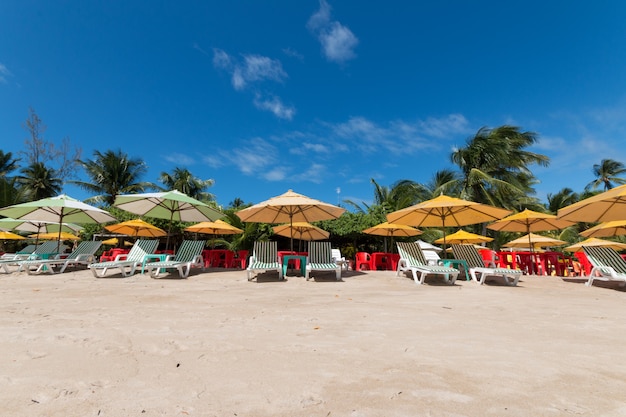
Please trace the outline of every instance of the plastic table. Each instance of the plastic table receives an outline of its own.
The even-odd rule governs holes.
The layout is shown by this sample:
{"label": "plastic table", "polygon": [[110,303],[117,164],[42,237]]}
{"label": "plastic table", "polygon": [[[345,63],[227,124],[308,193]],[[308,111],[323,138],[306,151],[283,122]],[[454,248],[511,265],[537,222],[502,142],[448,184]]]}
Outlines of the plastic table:
{"label": "plastic table", "polygon": [[307,257],[302,255],[285,255],[281,258],[283,258],[282,262],[283,276],[286,276],[287,269],[289,261],[289,260],[294,259],[299,260],[300,266],[300,272],[302,277],[306,276],[306,261]]}
{"label": "plastic table", "polygon": [[468,265],[466,261],[465,260],[449,259],[441,259],[440,261],[439,259],[439,264],[446,267],[455,267],[458,269],[459,265],[463,266],[463,270],[465,274],[466,280],[466,281],[470,281],[470,278],[468,272]]}

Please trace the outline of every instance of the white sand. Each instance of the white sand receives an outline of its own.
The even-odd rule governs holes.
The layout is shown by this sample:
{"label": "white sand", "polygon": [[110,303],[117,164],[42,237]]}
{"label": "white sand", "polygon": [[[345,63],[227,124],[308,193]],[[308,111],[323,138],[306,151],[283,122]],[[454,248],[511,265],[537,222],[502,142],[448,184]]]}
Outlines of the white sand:
{"label": "white sand", "polygon": [[523,277],[517,288],[460,281],[449,287],[429,278],[426,285],[416,286],[411,278],[397,278],[393,272],[348,272],[342,282],[336,282],[332,274],[323,274],[323,279],[308,282],[296,276],[279,283],[273,274],[248,283],[244,271],[194,273],[189,279],[151,279],[147,274],[126,278],[94,279],[89,271],[34,276],[18,273],[0,276],[0,416],[9,416],[443,416],[626,416],[626,319],[626,292],[613,285],[586,287],[581,283],[550,277]]}

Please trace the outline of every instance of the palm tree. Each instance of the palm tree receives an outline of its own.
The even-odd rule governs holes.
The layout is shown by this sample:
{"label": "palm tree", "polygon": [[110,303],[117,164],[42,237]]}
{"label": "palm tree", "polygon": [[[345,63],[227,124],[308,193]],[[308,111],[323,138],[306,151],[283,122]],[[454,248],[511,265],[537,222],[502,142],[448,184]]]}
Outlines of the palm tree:
{"label": "palm tree", "polygon": [[580,200],[580,196],[571,189],[569,188],[564,188],[555,194],[548,193],[547,196],[548,203],[547,207],[550,213],[557,213],[559,209],[570,205]]}
{"label": "palm tree", "polygon": [[146,165],[143,160],[139,159],[131,158],[120,150],[116,151],[109,150],[103,153],[99,151],[94,151],[94,159],[85,161],[77,161],[84,169],[91,181],[69,181],[72,183],[96,195],[87,199],[86,201],[96,203],[104,203],[105,206],[112,206],[117,196],[121,194],[144,192],[146,189],[157,188],[153,183],[147,182],[140,182],[140,178],[146,173],[147,169]]}
{"label": "palm tree", "polygon": [[436,197],[440,195],[458,196],[461,184],[461,180],[457,172],[449,169],[444,169],[436,172],[428,183],[422,184],[420,186],[419,201],[425,201]]}
{"label": "palm tree", "polygon": [[214,185],[214,180],[212,179],[203,180],[192,175],[190,171],[184,168],[177,167],[171,174],[164,172],[161,173],[159,180],[162,183],[170,190],[174,189],[186,194],[191,197],[203,201],[213,201],[215,198],[213,194],[206,192],[206,189]]}
{"label": "palm tree", "polygon": [[626,173],[626,168],[623,163],[610,159],[603,159],[600,164],[594,164],[593,168],[593,172],[596,177],[595,180],[586,185],[585,190],[588,191],[597,189],[602,185],[605,191],[606,191],[612,188],[617,184],[626,184],[626,180],[617,176]]}
{"label": "palm tree", "polygon": [[519,207],[520,201],[527,200],[529,195],[534,193],[533,185],[536,181],[529,168],[530,164],[548,165],[550,160],[547,156],[527,151],[525,148],[534,144],[537,140],[536,134],[531,132],[521,132],[518,127],[506,125],[492,129],[484,127],[479,130],[476,135],[468,139],[465,147],[454,150],[450,159],[461,169],[462,181],[460,197],[466,199],[486,204],[510,208]]}
{"label": "palm tree", "polygon": [[58,195],[62,189],[62,181],[57,175],[56,170],[47,167],[41,162],[37,162],[25,167],[20,171],[21,175],[16,176],[16,182],[24,200],[27,201],[33,201]]}
{"label": "palm tree", "polygon": [[8,176],[8,175],[19,167],[18,165],[19,159],[14,159],[11,152],[4,153],[4,152],[0,150],[0,177],[3,178]]}
{"label": "palm tree", "polygon": [[344,200],[345,203],[353,207],[358,211],[364,213],[372,213],[377,211],[380,222],[385,221],[384,216],[389,213],[410,206],[418,201],[421,189],[419,184],[410,180],[401,180],[394,183],[391,187],[378,184],[374,179],[370,180],[374,187],[374,200],[371,206],[362,201],[362,206],[350,200]]}

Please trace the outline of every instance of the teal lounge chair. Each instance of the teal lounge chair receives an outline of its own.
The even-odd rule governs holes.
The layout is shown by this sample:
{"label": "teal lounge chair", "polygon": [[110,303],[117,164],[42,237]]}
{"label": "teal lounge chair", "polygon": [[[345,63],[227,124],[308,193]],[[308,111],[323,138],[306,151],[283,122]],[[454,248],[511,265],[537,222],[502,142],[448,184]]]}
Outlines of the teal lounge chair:
{"label": "teal lounge chair", "polygon": [[425,282],[425,278],[429,275],[442,275],[446,283],[452,285],[456,280],[459,274],[459,270],[453,268],[436,265],[429,265],[426,260],[418,243],[412,242],[396,242],[400,257],[398,263],[397,276],[406,271],[410,271],[416,284],[420,285]]}
{"label": "teal lounge chair", "polygon": [[202,252],[206,244],[205,240],[196,241],[184,240],[175,255],[170,255],[163,261],[146,263],[146,267],[149,273],[152,278],[159,278],[162,271],[166,271],[169,269],[177,269],[180,278],[187,278],[192,267],[200,267],[204,272],[204,260],[202,256]]}
{"label": "teal lounge chair", "polygon": [[69,265],[84,265],[86,266],[95,261],[95,253],[103,243],[100,241],[84,241],[79,243],[76,249],[65,258],[60,258],[60,254],[54,259],[49,259],[27,260],[20,263],[22,269],[25,269],[28,274],[36,274],[41,272],[56,273],[55,267],[56,268],[60,267],[59,273],[63,273]]}
{"label": "teal lounge chair", "polygon": [[123,277],[127,277],[135,274],[136,268],[142,264],[145,255],[154,253],[158,245],[158,240],[137,240],[131,249],[128,254],[117,255],[115,260],[107,262],[93,263],[88,265],[88,267],[96,278],[100,278],[105,277],[108,270],[113,269],[119,269]]}
{"label": "teal lounge chair", "polygon": [[487,277],[502,278],[507,285],[516,286],[522,274],[522,270],[517,270],[505,268],[497,268],[494,263],[487,267],[484,264],[483,259],[474,246],[466,244],[453,244],[451,246],[455,259],[463,260],[467,263],[469,271],[473,281],[483,285]]}

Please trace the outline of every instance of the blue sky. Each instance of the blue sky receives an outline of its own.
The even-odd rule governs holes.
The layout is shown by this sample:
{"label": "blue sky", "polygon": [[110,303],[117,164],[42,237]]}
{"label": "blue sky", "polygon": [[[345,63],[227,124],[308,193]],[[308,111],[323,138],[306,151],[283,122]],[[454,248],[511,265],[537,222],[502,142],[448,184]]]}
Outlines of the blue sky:
{"label": "blue sky", "polygon": [[[626,163],[626,1],[536,1],[514,2],[484,1],[392,1],[384,3],[364,0],[172,1],[53,1],[5,0],[0,3],[0,135],[3,151],[19,152],[27,135],[22,126],[32,106],[47,127],[44,139],[59,142],[65,137],[83,149],[83,158],[91,158],[94,150],[121,149],[133,157],[143,157],[150,169],[144,180],[156,182],[160,173],[184,166],[199,178],[216,180],[212,191],[223,206],[237,197],[253,204],[290,189],[334,204],[345,199],[370,202],[373,196],[372,177],[383,186],[404,178],[426,183],[438,169],[451,168],[450,153],[483,126],[515,125],[539,135],[539,143],[532,150],[550,156],[550,168],[532,168],[541,182],[536,188],[539,199],[566,186],[580,192],[593,177],[592,166],[607,157]],[[85,193],[68,186],[65,192],[78,198],[88,197]]]}

